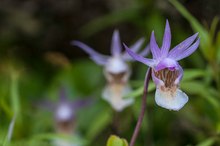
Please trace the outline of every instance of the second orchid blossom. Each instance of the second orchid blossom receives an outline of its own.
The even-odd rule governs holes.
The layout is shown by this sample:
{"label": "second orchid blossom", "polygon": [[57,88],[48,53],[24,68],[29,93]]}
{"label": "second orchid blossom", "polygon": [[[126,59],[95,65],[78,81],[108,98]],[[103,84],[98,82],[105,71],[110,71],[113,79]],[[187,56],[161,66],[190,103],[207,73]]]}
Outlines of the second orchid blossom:
{"label": "second orchid blossom", "polygon": [[[108,83],[102,93],[103,99],[110,103],[113,108],[117,111],[121,111],[126,107],[132,104],[134,99],[130,98],[124,99],[123,97],[127,94],[131,92],[131,88],[128,82],[131,72],[131,71],[127,63],[129,61],[133,61],[131,57],[126,53],[128,52],[122,52],[122,47],[120,39],[119,32],[115,30],[112,37],[111,50],[111,54],[113,55],[109,56],[103,55],[98,53],[84,43],[77,41],[73,41],[71,44],[79,47],[89,54],[91,59],[98,64],[103,66],[104,68],[104,74]],[[140,38],[133,46],[131,46],[132,51],[136,53],[140,50],[144,42],[144,38]],[[149,47],[147,47],[142,51],[141,50],[140,55],[145,56],[147,55],[149,51]]]}
{"label": "second orchid blossom", "polygon": [[169,24],[168,20],[167,20],[161,48],[159,48],[156,42],[154,31],[152,32],[150,42],[150,48],[153,58],[154,59],[149,59],[137,54],[125,45],[124,45],[128,54],[136,60],[145,64],[152,68],[152,76],[153,80],[156,85],[155,101],[158,105],[167,109],[177,111],[181,109],[188,101],[188,96],[178,88],[183,75],[183,68],[179,65],[178,61],[190,55],[198,48],[200,41],[198,37],[198,33],[193,35],[182,42],[169,51],[171,44],[171,33]]}

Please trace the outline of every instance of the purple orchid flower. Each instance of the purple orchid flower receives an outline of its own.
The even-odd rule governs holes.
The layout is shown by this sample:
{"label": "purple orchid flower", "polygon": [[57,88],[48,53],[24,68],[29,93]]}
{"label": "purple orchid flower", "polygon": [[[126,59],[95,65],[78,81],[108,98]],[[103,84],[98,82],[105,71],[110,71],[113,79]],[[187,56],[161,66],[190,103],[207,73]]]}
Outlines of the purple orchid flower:
{"label": "purple orchid flower", "polygon": [[[103,55],[97,52],[90,47],[83,43],[79,41],[72,41],[71,44],[75,46],[77,46],[84,50],[85,52],[89,54],[91,59],[97,64],[105,66],[106,70],[109,72],[117,74],[128,70],[128,67],[126,63],[125,62],[129,61],[133,61],[131,57],[126,52],[122,52],[122,47],[118,30],[115,30],[112,37],[111,50],[111,56]],[[144,39],[142,38],[135,43],[135,44],[131,46],[132,51],[136,53],[140,50],[143,43],[144,43]],[[147,46],[141,53],[140,51],[140,55],[144,56],[148,54],[149,52],[149,47]]]}
{"label": "purple orchid flower", "polygon": [[[132,57],[129,56],[126,51],[122,53],[122,47],[118,30],[115,30],[112,37],[111,50],[111,56],[109,56],[103,55],[98,53],[88,46],[81,42],[77,41],[72,41],[71,44],[79,47],[89,54],[91,59],[98,64],[104,66],[104,74],[108,82],[102,93],[102,98],[108,102],[110,103],[113,108],[114,109],[119,112],[123,110],[125,108],[133,103],[133,98],[126,98],[128,99],[122,98],[133,90],[131,88],[128,83],[128,82],[131,72],[131,71],[127,63],[127,62],[132,61],[133,61]],[[139,52],[140,55],[145,56],[149,53],[149,46],[145,47],[144,50],[140,51],[141,47],[144,42],[144,38],[140,38],[135,44],[131,46],[132,51],[136,53]]]}
{"label": "purple orchid flower", "polygon": [[88,100],[76,100],[72,101],[68,99],[66,94],[66,90],[63,86],[60,90],[60,94],[58,103],[55,106],[55,117],[56,121],[73,121],[75,118],[75,114],[76,110],[77,110],[86,106],[87,106],[92,103],[92,101],[87,99]]}
{"label": "purple orchid flower", "polygon": [[171,43],[171,33],[169,23],[167,19],[163,40],[162,46],[160,49],[158,46],[155,39],[154,31],[152,32],[150,42],[150,48],[153,58],[151,59],[145,58],[137,54],[125,45],[124,46],[128,54],[134,59],[147,65],[152,68],[152,76],[153,80],[156,85],[155,101],[158,105],[167,109],[177,111],[183,107],[188,101],[188,96],[178,88],[183,75],[183,68],[179,65],[178,61],[190,55],[198,48],[200,41],[198,37],[198,33],[193,35],[182,42],[169,51]]}
{"label": "purple orchid flower", "polygon": [[61,87],[59,91],[59,98],[57,102],[52,102],[54,101],[48,100],[40,101],[40,103],[38,103],[38,106],[49,111],[54,113],[54,117],[56,122],[73,122],[75,119],[75,115],[78,110],[87,106],[91,104],[92,104],[93,101],[91,100],[86,99],[86,100],[81,99],[73,100],[68,99],[66,92],[66,88],[65,87]]}
{"label": "purple orchid flower", "polygon": [[75,108],[76,103],[68,100],[67,97],[66,93],[64,88],[61,88],[59,92],[60,92],[59,99],[58,103],[56,104],[55,111],[55,117],[56,121],[70,121],[74,120],[75,116],[75,114],[76,106]]}

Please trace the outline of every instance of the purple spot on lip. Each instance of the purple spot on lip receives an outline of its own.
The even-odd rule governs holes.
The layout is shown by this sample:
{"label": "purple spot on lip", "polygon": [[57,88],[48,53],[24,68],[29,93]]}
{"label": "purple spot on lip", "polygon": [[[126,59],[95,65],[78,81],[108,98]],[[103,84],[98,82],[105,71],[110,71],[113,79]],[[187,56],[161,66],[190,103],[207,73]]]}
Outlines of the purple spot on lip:
{"label": "purple spot on lip", "polygon": [[175,67],[169,67],[167,68],[171,71],[174,71],[175,69]]}

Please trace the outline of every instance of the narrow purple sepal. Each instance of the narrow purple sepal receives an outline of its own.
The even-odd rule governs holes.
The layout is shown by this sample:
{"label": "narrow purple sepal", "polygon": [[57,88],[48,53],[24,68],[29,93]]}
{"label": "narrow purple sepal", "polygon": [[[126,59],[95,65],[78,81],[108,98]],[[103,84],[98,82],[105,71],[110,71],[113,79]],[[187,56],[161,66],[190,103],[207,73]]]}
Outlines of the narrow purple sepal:
{"label": "narrow purple sepal", "polygon": [[56,106],[56,104],[47,99],[45,99],[45,100],[37,102],[34,103],[34,106],[36,106],[40,108],[41,109],[47,110],[51,112],[53,112],[55,110]]}
{"label": "narrow purple sepal", "polygon": [[153,59],[157,59],[161,57],[161,55],[160,48],[159,48],[155,38],[154,31],[153,31],[151,35],[150,43],[150,47],[152,55],[153,55]]}
{"label": "narrow purple sepal", "polygon": [[176,46],[169,52],[168,57],[171,58],[175,58],[180,54],[181,54],[186,50],[187,50],[190,45],[194,42],[198,35],[198,33],[197,33],[193,35],[188,38]]}
{"label": "narrow purple sepal", "polygon": [[117,30],[115,30],[112,37],[111,52],[112,55],[115,56],[116,56],[120,55],[121,51],[122,51],[120,38],[119,31]]}
{"label": "narrow purple sepal", "polygon": [[59,96],[59,102],[66,102],[67,100],[66,88],[64,87],[60,87]]}
{"label": "narrow purple sepal", "polygon": [[171,42],[171,33],[169,24],[168,20],[166,20],[166,24],[164,33],[162,46],[161,49],[161,54],[163,54],[163,56],[167,56],[168,52],[170,48]]}
{"label": "narrow purple sepal", "polygon": [[144,38],[142,38],[140,39],[131,46],[130,47],[131,50],[135,53],[136,53],[140,50],[142,45],[143,45],[144,41]]}
{"label": "narrow purple sepal", "polygon": [[[143,45],[144,41],[144,38],[139,39],[137,42],[136,42],[130,47],[129,48],[135,53],[136,53],[140,50],[142,45]],[[132,61],[133,59],[132,60],[131,55],[130,57],[126,51],[122,54],[122,58],[127,61]],[[141,55],[143,56],[147,55],[146,53],[145,55]]]}
{"label": "narrow purple sepal", "polygon": [[136,54],[132,51],[124,44],[123,44],[128,54],[134,59],[147,65],[153,67],[154,63],[155,62],[151,59],[145,58],[137,54]]}
{"label": "narrow purple sepal", "polygon": [[75,100],[71,102],[71,108],[76,110],[81,108],[86,107],[94,103],[94,100],[90,99],[77,99],[79,100]]}
{"label": "narrow purple sepal", "polygon": [[80,48],[90,55],[90,58],[95,62],[100,65],[105,65],[109,57],[105,55],[103,55],[95,51],[90,47],[83,43],[79,41],[72,41],[71,44]]}
{"label": "narrow purple sepal", "polygon": [[189,56],[194,52],[195,52],[198,47],[200,43],[200,39],[198,38],[196,42],[186,50],[184,51],[175,58],[176,61],[178,61],[184,58]]}
{"label": "narrow purple sepal", "polygon": [[105,57],[95,56],[90,56],[90,57],[96,64],[101,65],[106,65],[107,61],[109,57]]}

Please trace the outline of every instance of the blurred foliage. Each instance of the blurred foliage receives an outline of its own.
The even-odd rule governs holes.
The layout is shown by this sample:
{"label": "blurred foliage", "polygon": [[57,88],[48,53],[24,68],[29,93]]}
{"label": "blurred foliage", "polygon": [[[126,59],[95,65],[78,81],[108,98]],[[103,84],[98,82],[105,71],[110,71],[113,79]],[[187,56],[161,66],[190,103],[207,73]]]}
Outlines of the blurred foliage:
{"label": "blurred foliage", "polygon": [[[123,42],[130,43],[145,35],[148,43],[150,32],[154,29],[159,41],[162,37],[166,18],[170,21],[173,39],[173,46],[194,32],[198,32],[201,39],[200,47],[195,54],[180,62],[184,67],[184,75],[181,84],[182,90],[186,92],[190,99],[186,106],[178,112],[168,111],[157,106],[154,101],[155,85],[151,82],[149,88],[149,95],[147,103],[147,112],[137,141],[136,146],[151,145],[159,146],[164,145],[174,146],[179,145],[216,146],[220,145],[220,44],[219,16],[217,16],[207,25],[189,12],[184,1],[185,7],[177,0],[164,1],[160,0],[122,0],[102,1],[98,0],[78,1],[65,0],[63,1],[33,0],[21,2],[3,0],[0,6],[0,51],[1,55],[0,72],[0,145],[7,146],[51,146],[56,139],[63,139],[82,146],[128,146],[126,140],[115,136],[108,137],[114,133],[129,140],[136,124],[139,115],[145,74],[147,67],[138,63],[131,64],[133,71],[130,83],[135,90],[124,98],[135,97],[135,103],[120,113],[115,112],[108,103],[101,99],[101,92],[105,85],[105,81],[102,68],[83,56],[85,55],[80,49],[72,48],[68,43],[73,39],[79,39],[89,43],[93,47],[102,52],[109,52],[108,47],[112,33],[116,27],[120,30]],[[45,100],[57,101],[59,97],[58,91],[61,86],[67,87],[68,96],[71,100],[80,99],[87,99],[92,100],[92,104],[76,111],[75,132],[70,136],[63,135],[55,132],[54,112],[41,108],[40,103]],[[205,5],[210,5],[207,1]]]}

